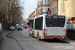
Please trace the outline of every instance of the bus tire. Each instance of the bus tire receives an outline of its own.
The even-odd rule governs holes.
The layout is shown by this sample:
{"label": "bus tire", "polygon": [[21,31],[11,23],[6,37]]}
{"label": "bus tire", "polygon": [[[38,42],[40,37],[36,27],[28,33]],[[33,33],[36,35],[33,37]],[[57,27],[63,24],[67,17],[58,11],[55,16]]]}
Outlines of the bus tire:
{"label": "bus tire", "polygon": [[32,33],[32,37],[34,38],[34,33]]}
{"label": "bus tire", "polygon": [[31,35],[30,32],[29,35]]}
{"label": "bus tire", "polygon": [[37,38],[39,39],[37,40],[41,40],[40,35],[39,37],[39,33]]}

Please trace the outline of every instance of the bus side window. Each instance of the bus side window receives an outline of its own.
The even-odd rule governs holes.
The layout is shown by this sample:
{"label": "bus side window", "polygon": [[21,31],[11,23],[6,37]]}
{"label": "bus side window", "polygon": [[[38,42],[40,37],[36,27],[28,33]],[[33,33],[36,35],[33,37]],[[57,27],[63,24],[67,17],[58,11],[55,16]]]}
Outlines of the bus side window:
{"label": "bus side window", "polygon": [[27,26],[28,24],[28,28],[30,28],[30,23],[28,21]]}
{"label": "bus side window", "polygon": [[43,26],[43,17],[39,18],[37,18],[35,24],[35,29],[42,30]]}
{"label": "bus side window", "polygon": [[70,24],[70,22],[67,22],[67,24]]}

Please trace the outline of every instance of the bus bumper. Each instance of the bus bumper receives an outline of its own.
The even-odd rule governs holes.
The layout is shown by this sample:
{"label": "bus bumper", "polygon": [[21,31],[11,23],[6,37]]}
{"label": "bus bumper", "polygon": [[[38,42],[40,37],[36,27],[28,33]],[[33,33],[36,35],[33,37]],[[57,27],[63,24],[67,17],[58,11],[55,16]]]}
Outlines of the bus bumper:
{"label": "bus bumper", "polygon": [[67,35],[63,36],[58,36],[57,39],[67,39]]}
{"label": "bus bumper", "polygon": [[29,30],[28,33],[32,35],[32,32],[31,34]]}
{"label": "bus bumper", "polygon": [[40,39],[67,39],[67,35],[63,36],[54,37],[52,36],[48,36],[44,35],[40,37],[42,38]]}

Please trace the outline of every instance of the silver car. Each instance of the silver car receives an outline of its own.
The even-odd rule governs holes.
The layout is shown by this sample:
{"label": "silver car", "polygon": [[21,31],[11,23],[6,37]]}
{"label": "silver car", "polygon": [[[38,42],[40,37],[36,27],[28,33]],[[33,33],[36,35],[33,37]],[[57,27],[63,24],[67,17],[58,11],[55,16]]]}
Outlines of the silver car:
{"label": "silver car", "polygon": [[14,26],[10,26],[10,30],[15,30],[15,27]]}

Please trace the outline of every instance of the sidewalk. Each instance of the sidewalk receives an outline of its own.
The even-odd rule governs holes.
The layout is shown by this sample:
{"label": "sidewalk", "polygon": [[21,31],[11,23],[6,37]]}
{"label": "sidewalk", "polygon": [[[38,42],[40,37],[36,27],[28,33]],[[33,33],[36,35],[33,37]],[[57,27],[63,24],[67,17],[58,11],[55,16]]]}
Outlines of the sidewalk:
{"label": "sidewalk", "polygon": [[64,41],[70,42],[68,43],[75,45],[75,40],[68,39],[64,40]]}
{"label": "sidewalk", "polygon": [[20,50],[19,46],[15,40],[7,37],[5,36],[11,31],[4,31],[2,34],[3,40],[1,45],[1,49],[4,50]]}
{"label": "sidewalk", "polygon": [[2,39],[2,34],[3,30],[0,30],[0,42]]}

